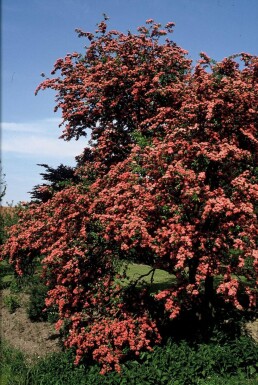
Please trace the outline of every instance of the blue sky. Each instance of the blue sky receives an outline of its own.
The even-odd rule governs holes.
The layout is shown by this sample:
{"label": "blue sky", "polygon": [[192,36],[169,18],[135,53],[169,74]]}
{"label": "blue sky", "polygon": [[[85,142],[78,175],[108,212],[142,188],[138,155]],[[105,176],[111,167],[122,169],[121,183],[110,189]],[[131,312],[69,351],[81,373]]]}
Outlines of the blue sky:
{"label": "blue sky", "polygon": [[2,42],[1,79],[1,154],[3,171],[6,175],[7,191],[4,202],[14,203],[31,199],[28,193],[34,186],[42,181],[39,174],[42,170],[36,163],[46,163],[53,167],[61,164],[74,165],[74,157],[79,154],[86,144],[85,140],[65,142],[59,139],[61,132],[58,126],[60,119],[60,112],[54,113],[54,91],[47,90],[35,96],[34,92],[37,86],[42,81],[41,72],[49,75],[57,58],[65,56],[66,53],[75,51],[82,52],[86,41],[78,38],[74,30],[78,28],[89,31],[94,31],[97,23],[102,19],[102,14],[106,13],[110,18],[109,24],[110,28],[126,32],[130,30],[135,33],[137,27],[144,24],[146,19],[152,18],[163,24],[173,20],[176,24],[173,40],[189,52],[189,57],[196,61],[199,53],[203,51],[216,60],[221,61],[224,57],[244,51],[258,56],[258,0],[95,0],[2,0],[2,24],[1,28]]}

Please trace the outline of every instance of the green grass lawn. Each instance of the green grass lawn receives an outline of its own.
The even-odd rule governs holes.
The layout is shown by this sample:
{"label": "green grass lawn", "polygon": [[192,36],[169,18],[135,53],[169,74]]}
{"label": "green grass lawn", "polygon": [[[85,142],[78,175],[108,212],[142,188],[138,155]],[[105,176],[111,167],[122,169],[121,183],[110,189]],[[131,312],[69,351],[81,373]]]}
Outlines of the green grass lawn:
{"label": "green grass lawn", "polygon": [[[163,270],[159,269],[155,269],[154,274],[152,274],[152,268],[148,265],[132,263],[128,263],[126,271],[127,277],[128,278],[121,281],[123,285],[127,286],[129,282],[137,282],[137,286],[144,284],[150,285],[150,292],[156,292],[160,290],[163,290],[171,286],[171,284],[175,282],[175,276]],[[125,264],[121,271],[125,268]]]}

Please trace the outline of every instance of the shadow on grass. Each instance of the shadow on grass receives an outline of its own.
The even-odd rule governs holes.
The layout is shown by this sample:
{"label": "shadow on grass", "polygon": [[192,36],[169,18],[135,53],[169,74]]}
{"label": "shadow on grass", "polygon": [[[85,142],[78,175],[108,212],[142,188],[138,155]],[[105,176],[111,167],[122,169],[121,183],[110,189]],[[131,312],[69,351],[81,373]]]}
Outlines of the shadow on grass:
{"label": "shadow on grass", "polygon": [[156,282],[154,281],[153,283],[149,284],[149,290],[150,294],[152,294],[156,293],[160,291],[167,290],[165,289],[171,288],[171,284],[172,286],[174,282],[175,284],[175,278],[171,278],[171,279],[166,280],[162,282]]}

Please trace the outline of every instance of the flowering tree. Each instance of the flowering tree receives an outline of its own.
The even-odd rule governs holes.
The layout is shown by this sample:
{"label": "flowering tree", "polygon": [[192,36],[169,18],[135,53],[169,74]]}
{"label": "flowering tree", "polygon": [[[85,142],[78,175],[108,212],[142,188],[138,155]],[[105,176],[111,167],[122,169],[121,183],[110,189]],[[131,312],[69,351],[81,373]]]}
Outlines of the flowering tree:
{"label": "flowering tree", "polygon": [[[255,284],[258,262],[257,240],[258,236],[257,215],[258,182],[257,155],[258,58],[244,53],[214,63],[204,52],[194,69],[184,50],[164,36],[172,32],[173,23],[168,23],[164,30],[152,20],[147,20],[147,26],[140,27],[137,34],[108,31],[105,20],[99,24],[95,34],[78,30],[78,35],[89,39],[85,54],[72,53],[56,61],[52,75],[60,71],[60,76],[42,81],[37,90],[48,88],[56,90],[57,109],[62,109],[64,127],[62,137],[66,140],[86,136],[86,130],[91,129],[91,144],[77,160],[76,172],[78,181],[54,192],[47,201],[32,205],[22,212],[20,222],[12,228],[9,239],[4,246],[2,254],[14,264],[19,275],[40,257],[43,268],[43,275],[49,288],[46,306],[56,305],[60,311],[57,327],[67,331],[66,346],[76,348],[77,362],[87,354],[102,364],[102,374],[113,368],[120,370],[119,364],[128,353],[138,354],[143,349],[149,349],[161,339],[158,316],[152,309],[157,302],[172,319],[195,304],[211,305],[216,295],[240,309],[255,306]],[[129,259],[150,265],[150,273],[160,268],[176,276],[173,285],[157,293],[151,298],[145,288],[138,289],[136,296],[130,288],[121,286],[121,277],[118,273],[121,261]],[[214,277],[219,277],[218,283],[214,283]]]}

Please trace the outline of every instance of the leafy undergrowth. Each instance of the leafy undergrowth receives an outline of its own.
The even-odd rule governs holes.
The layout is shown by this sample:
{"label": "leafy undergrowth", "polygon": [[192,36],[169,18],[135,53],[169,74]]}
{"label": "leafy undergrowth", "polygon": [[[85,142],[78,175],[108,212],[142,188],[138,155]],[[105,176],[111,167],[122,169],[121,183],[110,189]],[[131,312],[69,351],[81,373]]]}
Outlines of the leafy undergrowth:
{"label": "leafy undergrowth", "polygon": [[[256,385],[258,380],[258,347],[250,337],[244,336],[233,339],[223,338],[218,334],[208,343],[198,343],[194,341],[188,342],[182,339],[182,335],[178,338],[170,339],[162,346],[156,347],[152,353],[146,352],[141,354],[138,360],[129,360],[122,365],[122,373],[111,372],[104,376],[99,374],[100,367],[92,362],[84,362],[84,365],[74,366],[74,354],[71,350],[59,353],[54,353],[33,363],[27,361],[25,356],[22,352],[11,347],[6,342],[2,342],[1,377],[1,385],[112,385],[155,385]],[[44,300],[42,293],[42,288],[34,275],[32,279],[19,282],[6,262],[1,262],[1,282],[6,284],[10,288],[12,295],[16,295],[17,291],[32,292],[30,305],[28,309],[28,317],[37,319],[41,317]],[[137,282],[137,285],[147,284],[153,292],[172,283],[174,278],[166,272],[157,269],[152,276],[150,267],[146,265],[128,264],[126,285],[131,281]],[[177,334],[176,330],[173,334]]]}
{"label": "leafy undergrowth", "polygon": [[[112,385],[124,384],[133,385],[238,385],[256,385],[258,380],[258,347],[249,337],[245,336],[228,339],[226,335],[222,336],[218,334],[208,343],[202,343],[192,340],[187,342],[182,335],[175,338],[177,332],[171,333],[175,337],[169,340],[162,346],[156,347],[152,353],[146,352],[141,354],[138,360],[129,360],[122,365],[122,373],[111,372],[104,376],[99,374],[100,366],[90,362],[84,362],[84,365],[74,366],[74,353],[70,351],[52,354],[45,358],[40,358],[35,364],[28,363],[23,353],[9,346],[6,342],[2,343],[1,376],[1,385]],[[2,261],[1,266],[1,279],[3,283],[9,277],[8,285],[13,296],[19,291],[32,292],[30,305],[28,309],[28,315],[31,319],[41,317],[44,300],[42,289],[36,277],[27,281],[18,282],[9,265]],[[146,265],[128,264],[126,285],[131,281],[147,284],[153,292],[172,283],[174,278],[166,272],[157,269],[152,276],[150,267]],[[184,326],[184,335],[186,339],[186,330]],[[189,329],[191,321],[187,320]]]}
{"label": "leafy undergrowth", "polygon": [[109,373],[104,376],[99,374],[99,365],[82,365],[74,367],[72,363],[74,357],[71,351],[53,354],[44,359],[40,360],[31,367],[27,364],[22,353],[9,347],[6,343],[2,343],[1,378],[1,385],[8,385],[124,385],[226,385],[256,385],[258,380],[258,346],[249,338],[244,336],[236,340],[222,345],[214,344],[202,344],[193,346],[183,341],[176,343],[169,341],[162,347],[156,347],[152,353],[142,353],[138,361],[130,361],[123,365],[121,374],[114,372]]}

